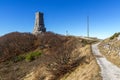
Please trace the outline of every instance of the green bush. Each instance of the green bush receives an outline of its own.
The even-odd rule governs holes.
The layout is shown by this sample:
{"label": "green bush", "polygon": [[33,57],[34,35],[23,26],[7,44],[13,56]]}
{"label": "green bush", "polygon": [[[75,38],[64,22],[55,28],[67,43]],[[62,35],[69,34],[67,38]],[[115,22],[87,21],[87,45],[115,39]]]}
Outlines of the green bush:
{"label": "green bush", "polygon": [[88,44],[88,41],[84,39],[83,38],[82,42],[84,45]]}
{"label": "green bush", "polygon": [[38,46],[34,45],[36,40],[37,40],[37,37],[34,35],[30,33],[26,33],[12,32],[13,33],[9,33],[5,35],[0,37],[0,62],[3,61],[7,60],[20,55],[25,53],[31,51],[35,50],[37,47]]}
{"label": "green bush", "polygon": [[30,52],[32,53],[28,53],[25,57],[26,62],[27,61],[31,61],[35,59],[37,57],[41,55],[41,52]]}
{"label": "green bush", "polygon": [[22,55],[18,55],[20,56],[15,56],[10,59],[11,61],[16,62],[24,60],[26,58]]}
{"label": "green bush", "polygon": [[25,59],[25,57],[21,55],[19,56],[17,56],[17,61],[21,61]]}
{"label": "green bush", "polygon": [[114,39],[114,38],[119,36],[120,34],[120,32],[116,33],[112,36],[110,38],[111,40]]}

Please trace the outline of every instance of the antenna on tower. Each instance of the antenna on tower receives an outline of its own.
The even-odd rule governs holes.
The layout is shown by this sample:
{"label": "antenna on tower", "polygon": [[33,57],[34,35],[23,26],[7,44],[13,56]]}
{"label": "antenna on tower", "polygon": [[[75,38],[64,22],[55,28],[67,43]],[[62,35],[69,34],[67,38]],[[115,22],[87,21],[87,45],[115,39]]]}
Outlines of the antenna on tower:
{"label": "antenna on tower", "polygon": [[89,37],[89,16],[87,16],[87,37]]}

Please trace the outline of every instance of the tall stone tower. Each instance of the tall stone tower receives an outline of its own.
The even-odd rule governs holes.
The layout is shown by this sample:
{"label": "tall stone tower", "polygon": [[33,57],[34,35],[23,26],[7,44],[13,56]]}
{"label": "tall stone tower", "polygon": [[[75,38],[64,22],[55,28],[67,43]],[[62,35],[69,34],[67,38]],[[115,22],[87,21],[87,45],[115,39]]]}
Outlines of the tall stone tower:
{"label": "tall stone tower", "polygon": [[35,16],[36,15],[35,19],[35,23],[34,27],[33,34],[40,34],[38,33],[46,32],[46,29],[44,25],[43,13],[39,12],[36,12]]}

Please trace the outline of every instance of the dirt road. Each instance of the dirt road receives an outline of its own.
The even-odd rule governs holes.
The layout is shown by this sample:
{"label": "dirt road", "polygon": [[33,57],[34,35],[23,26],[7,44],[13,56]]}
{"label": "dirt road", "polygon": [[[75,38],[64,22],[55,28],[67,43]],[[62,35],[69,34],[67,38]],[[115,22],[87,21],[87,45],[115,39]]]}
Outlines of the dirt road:
{"label": "dirt road", "polygon": [[95,44],[92,45],[92,50],[94,54],[96,57],[97,62],[99,65],[101,69],[101,75],[103,78],[103,80],[120,80],[120,68],[119,68],[115,65],[108,61],[100,52],[97,46],[98,46],[99,43]]}

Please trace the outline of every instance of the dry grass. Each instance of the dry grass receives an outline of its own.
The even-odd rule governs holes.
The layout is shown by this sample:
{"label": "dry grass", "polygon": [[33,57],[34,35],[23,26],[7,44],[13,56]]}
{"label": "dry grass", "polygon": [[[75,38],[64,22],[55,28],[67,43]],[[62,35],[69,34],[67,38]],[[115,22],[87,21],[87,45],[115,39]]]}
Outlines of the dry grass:
{"label": "dry grass", "polygon": [[[105,57],[106,55],[106,58],[114,64],[118,66],[119,68],[120,66],[120,41],[116,39],[118,38],[117,37],[113,35],[111,40],[111,36],[110,38],[106,39],[103,41],[102,42],[99,46],[100,51]],[[107,48],[105,47],[107,44]]]}
{"label": "dry grass", "polygon": [[82,48],[82,51],[85,53],[81,53],[85,56],[87,56],[86,60],[84,61],[83,62],[83,63],[78,66],[73,72],[68,73],[62,78],[59,80],[72,80],[70,79],[75,80],[102,80],[102,79],[99,72],[100,72],[100,69],[94,57],[93,58],[93,53],[92,55],[90,47],[88,44],[86,47]]}
{"label": "dry grass", "polygon": [[[55,78],[55,74],[54,76],[51,72],[47,71],[48,68],[44,66],[43,67],[39,67],[37,70],[32,72],[25,77],[24,80],[39,80],[37,79],[42,80],[72,80],[70,79],[75,80],[102,80],[99,73],[100,71],[100,70],[95,59],[92,54],[91,51],[90,45],[89,45],[85,46],[86,47],[80,49],[78,46],[73,52],[74,53],[77,51],[79,51],[80,55],[79,53],[79,57],[83,57],[85,58],[81,60],[78,67],[71,70],[67,73],[64,75],[63,75],[59,78]],[[42,75],[41,73],[42,71]],[[38,77],[39,75],[39,79]],[[43,77],[40,77],[41,76]]]}
{"label": "dry grass", "polygon": [[[72,37],[65,37],[68,39],[64,39],[66,40],[60,44],[57,44],[60,46],[56,46],[51,49],[49,49],[49,53],[48,51],[46,55],[45,53],[41,59],[42,63],[43,64],[40,64],[36,70],[33,70],[35,71],[31,73],[34,73],[34,79],[32,76],[33,80],[35,80],[42,79],[47,80],[47,78],[52,79],[50,80],[59,79],[60,76],[62,76],[66,73],[70,71],[74,68],[78,66],[85,58],[85,56],[80,56],[81,54],[78,50],[77,48],[79,47],[80,48],[83,46],[85,46],[85,44],[80,42],[83,40]],[[44,73],[42,72],[40,71],[44,71]]]}
{"label": "dry grass", "polygon": [[34,41],[35,42],[37,38],[33,35],[29,33],[25,33],[13,32],[14,33],[10,33],[5,35],[1,37],[0,38],[0,62],[4,61],[20,54],[23,54],[27,52],[32,51],[35,49],[36,49],[37,46],[34,45]]}
{"label": "dry grass", "polygon": [[93,55],[98,58],[102,58],[104,56],[100,55]]}
{"label": "dry grass", "polygon": [[99,48],[101,53],[111,62],[119,67],[120,67],[120,57],[116,52],[112,52],[108,54],[109,51],[104,49],[104,48],[100,46]]}
{"label": "dry grass", "polygon": [[[37,35],[38,36],[31,35],[33,34],[23,33],[16,33],[8,34],[0,38],[2,45],[0,45],[1,52],[5,50],[3,49],[7,49],[3,55],[2,53],[2,57],[7,59],[2,60],[5,62],[0,63],[0,78],[3,80],[58,80],[62,77],[67,73],[75,70],[78,65],[82,66],[81,69],[82,72],[82,68],[85,69],[91,67],[90,64],[96,63],[91,61],[94,59],[90,52],[90,45],[89,48],[84,46],[86,46],[86,45],[91,43],[92,42],[83,39],[70,36],[64,36],[56,34],[49,32],[46,33]],[[39,51],[42,53],[39,57],[35,57],[35,59],[34,60],[30,62],[26,62],[24,59],[19,61],[15,62],[14,61],[15,58],[22,55],[26,55],[32,51],[33,52]],[[16,45],[16,49],[13,50],[13,49]],[[6,46],[7,41],[9,41],[9,42]],[[3,45],[4,47],[5,48],[1,48]],[[15,51],[16,51],[16,53],[12,53]],[[94,75],[89,75],[92,76]],[[14,42],[15,40],[15,44]],[[20,47],[19,45],[20,43]],[[7,58],[6,56],[7,54]],[[85,66],[86,68],[84,68]],[[85,72],[87,72],[86,70]],[[15,35],[12,35],[13,34]],[[88,64],[88,67],[87,66]]]}

